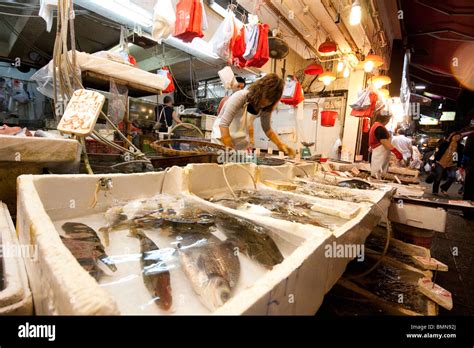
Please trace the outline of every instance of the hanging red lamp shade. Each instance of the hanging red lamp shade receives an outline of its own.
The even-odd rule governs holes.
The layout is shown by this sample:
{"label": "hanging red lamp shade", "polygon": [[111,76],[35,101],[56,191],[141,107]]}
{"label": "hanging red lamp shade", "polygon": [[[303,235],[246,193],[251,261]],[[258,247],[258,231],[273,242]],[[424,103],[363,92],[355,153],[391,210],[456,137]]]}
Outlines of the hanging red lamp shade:
{"label": "hanging red lamp shade", "polygon": [[338,113],[337,111],[325,110],[321,112],[321,126],[328,127],[333,127],[335,124],[336,119],[338,115]]}
{"label": "hanging red lamp shade", "polygon": [[324,71],[323,67],[319,64],[315,63],[312,63],[305,68],[304,73],[307,75],[320,75]]}
{"label": "hanging red lamp shade", "polygon": [[324,42],[319,46],[318,51],[321,53],[334,53],[337,51],[337,47],[336,43],[335,43],[328,38],[330,37],[328,37],[325,42]]}

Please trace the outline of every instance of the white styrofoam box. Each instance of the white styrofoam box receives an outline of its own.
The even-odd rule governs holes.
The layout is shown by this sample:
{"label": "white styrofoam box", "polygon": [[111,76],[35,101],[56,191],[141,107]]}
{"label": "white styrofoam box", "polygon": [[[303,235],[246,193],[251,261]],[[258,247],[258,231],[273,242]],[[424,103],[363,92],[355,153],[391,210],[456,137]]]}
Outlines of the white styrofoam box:
{"label": "white styrofoam box", "polygon": [[217,118],[217,116],[209,115],[203,115],[205,114],[201,115],[201,129],[205,131],[212,131],[214,122]]}
{"label": "white styrofoam box", "polygon": [[[66,219],[78,216],[79,212],[85,215],[104,211],[111,206],[113,200],[123,201],[131,199],[143,199],[151,197],[160,192],[163,182],[164,172],[127,175],[119,174],[95,175],[23,175],[18,178],[18,193],[17,226],[20,243],[36,247],[38,252],[36,259],[24,259],[30,283],[36,313],[42,315],[108,315],[119,314],[116,302],[81,266],[62,242],[52,220],[57,219]],[[113,178],[113,195],[98,192],[96,208],[91,207],[98,181],[102,177]]]}
{"label": "white styrofoam box", "polygon": [[207,139],[211,139],[212,137],[212,131],[204,131],[204,138]]}
{"label": "white styrofoam box", "polygon": [[33,310],[32,297],[29,287],[23,260],[23,254],[27,252],[34,253],[34,250],[26,250],[30,248],[23,248],[19,245],[14,226],[7,207],[4,203],[0,202],[0,249],[2,256],[3,267],[4,288],[0,290],[0,315],[33,315]]}
{"label": "white styrofoam box", "polygon": [[[169,194],[181,193],[190,199],[202,200],[196,196],[188,194],[189,178],[187,169],[174,167],[164,172],[139,174],[20,176],[19,181],[18,230],[21,242],[38,246],[38,260],[27,260],[27,268],[30,279],[37,314],[78,314],[82,315],[105,314],[119,314],[118,304],[113,296],[96,282],[80,265],[61,241],[52,220],[62,220],[104,211],[115,200],[122,201],[152,197],[161,192]],[[215,312],[216,314],[314,314],[322,302],[326,273],[328,268],[322,249],[326,240],[333,238],[324,228],[317,234],[304,229],[298,230],[287,228],[293,225],[289,222],[279,225],[274,223],[270,225],[273,238],[294,246],[283,262],[267,272],[252,285],[235,294],[233,298]],[[99,193],[96,209],[90,206],[98,180],[103,177],[111,178],[113,182],[112,194]],[[202,176],[196,181],[204,185],[214,178],[208,170],[201,172]],[[229,180],[237,180],[238,176],[250,176],[244,173],[229,173]],[[246,169],[255,175],[255,165],[248,165]],[[209,207],[216,208],[215,204],[204,201]],[[248,217],[241,214],[233,214],[243,217]]]}
{"label": "white styrofoam box", "polygon": [[393,202],[390,206],[388,216],[390,221],[412,226],[418,228],[440,232],[445,232],[447,220],[447,211],[441,208],[430,207],[414,204],[404,203],[402,197],[401,200],[397,202]]}
{"label": "white styrofoam box", "polygon": [[[308,284],[302,285],[308,295],[311,291],[315,303],[319,303],[319,298],[329,291],[345,271],[347,264],[354,258],[328,258],[324,255],[326,247],[330,247],[334,242],[340,245],[359,244],[364,244],[366,238],[381,219],[382,215],[387,214],[388,208],[393,190],[386,188],[369,192],[371,202],[356,204],[359,208],[354,217],[342,226],[332,232],[317,226],[304,225],[280,220],[265,216],[258,216],[245,212],[237,213],[248,218],[258,218],[259,223],[271,227],[278,225],[286,230],[301,235],[311,236],[329,232],[332,236],[324,241],[324,247],[314,250],[312,257],[316,260],[325,260],[324,263],[328,268],[325,279],[318,279],[325,284],[321,289],[321,283],[315,288]],[[190,164],[185,169],[188,173],[189,186],[190,193],[203,198],[209,198],[228,189],[226,187],[221,166],[210,164]],[[274,179],[291,179],[295,177],[295,169],[293,165],[288,164],[276,167],[247,165],[247,170],[259,173],[255,178],[259,181]],[[233,189],[253,189],[253,183],[247,174],[237,165],[231,165],[225,171]],[[345,203],[341,201],[319,199],[320,203],[324,202],[335,211]],[[316,269],[322,266],[322,264],[312,264],[309,260],[301,266]],[[303,197],[311,201],[314,197],[285,192],[286,194]],[[233,209],[227,208],[222,208],[231,213]],[[308,306],[312,305],[311,300],[307,300]],[[341,190],[350,190],[342,187]],[[204,176],[208,180],[203,180]],[[323,293],[318,292],[323,289]]]}

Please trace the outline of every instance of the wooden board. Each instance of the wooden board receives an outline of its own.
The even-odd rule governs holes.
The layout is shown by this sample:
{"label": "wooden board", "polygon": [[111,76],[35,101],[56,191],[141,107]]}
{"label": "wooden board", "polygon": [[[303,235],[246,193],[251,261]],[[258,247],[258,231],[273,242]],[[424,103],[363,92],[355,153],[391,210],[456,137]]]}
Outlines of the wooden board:
{"label": "wooden board", "polygon": [[126,86],[128,89],[128,95],[131,97],[140,97],[152,95],[161,95],[161,90],[150,87],[146,85],[139,84],[125,80],[114,78],[98,73],[90,71],[87,71],[82,73],[83,86],[90,88],[107,91],[110,89],[110,82],[111,80],[120,85]]}

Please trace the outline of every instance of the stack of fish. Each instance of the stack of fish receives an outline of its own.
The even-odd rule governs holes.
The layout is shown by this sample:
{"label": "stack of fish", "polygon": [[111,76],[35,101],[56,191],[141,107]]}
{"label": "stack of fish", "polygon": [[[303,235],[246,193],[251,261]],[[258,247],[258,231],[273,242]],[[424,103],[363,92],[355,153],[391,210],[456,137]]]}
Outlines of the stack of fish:
{"label": "stack of fish", "polygon": [[[170,242],[175,248],[174,254],[179,260],[183,271],[201,301],[210,311],[214,311],[230,299],[239,280],[241,269],[239,255],[242,253],[269,269],[283,261],[283,256],[267,230],[247,220],[230,216],[222,213],[210,213],[182,200],[171,206],[165,201],[161,202],[136,204],[137,209],[129,209],[130,205],[112,207],[105,214],[106,226],[100,229],[107,244],[109,243],[109,232],[126,228],[132,236],[139,239],[141,255],[140,260],[143,280],[154,302],[163,310],[169,310],[172,305],[172,287],[169,269],[159,247],[146,235],[157,232],[169,238]],[[86,225],[78,223],[65,223],[62,228],[67,232],[77,234],[74,240],[63,238],[65,244],[86,270],[97,279],[103,274],[98,272],[97,264],[104,263],[111,267],[111,263],[103,262],[109,260],[95,232]],[[222,240],[213,233],[218,230],[227,237]],[[83,244],[86,230],[89,244]]]}

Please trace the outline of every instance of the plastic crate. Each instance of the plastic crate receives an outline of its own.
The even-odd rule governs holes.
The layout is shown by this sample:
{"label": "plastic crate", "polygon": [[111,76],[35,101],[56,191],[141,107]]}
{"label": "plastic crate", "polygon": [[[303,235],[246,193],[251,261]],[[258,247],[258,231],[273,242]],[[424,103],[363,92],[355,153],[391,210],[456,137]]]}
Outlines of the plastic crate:
{"label": "plastic crate", "polygon": [[[86,139],[86,147],[87,153],[92,154],[119,154],[122,153],[118,150],[114,148],[92,139]],[[116,144],[122,146],[124,145],[123,141],[112,141]]]}

